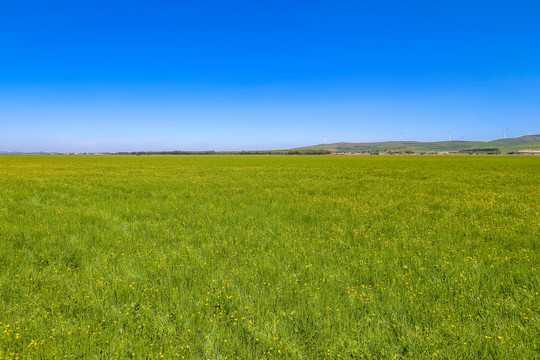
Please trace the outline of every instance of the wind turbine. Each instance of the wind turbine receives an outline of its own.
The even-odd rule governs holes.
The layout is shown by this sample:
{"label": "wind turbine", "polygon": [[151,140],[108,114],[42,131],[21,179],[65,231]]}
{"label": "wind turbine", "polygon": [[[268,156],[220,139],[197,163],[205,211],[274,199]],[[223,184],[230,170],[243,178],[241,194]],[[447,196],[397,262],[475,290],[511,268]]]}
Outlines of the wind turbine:
{"label": "wind turbine", "polygon": [[508,129],[504,128],[506,129],[503,129],[504,133],[504,137],[502,138],[506,139],[506,134]]}
{"label": "wind turbine", "polygon": [[326,136],[324,136],[324,144],[326,144]]}
{"label": "wind turbine", "polygon": [[528,134],[530,137],[531,133],[531,128],[533,128],[529,126],[528,129]]}
{"label": "wind turbine", "polygon": [[447,141],[451,141],[451,133],[452,133],[450,130],[449,135],[449,140]]}
{"label": "wind turbine", "polygon": [[403,140],[403,132],[401,132],[400,135],[400,141],[402,144]]}

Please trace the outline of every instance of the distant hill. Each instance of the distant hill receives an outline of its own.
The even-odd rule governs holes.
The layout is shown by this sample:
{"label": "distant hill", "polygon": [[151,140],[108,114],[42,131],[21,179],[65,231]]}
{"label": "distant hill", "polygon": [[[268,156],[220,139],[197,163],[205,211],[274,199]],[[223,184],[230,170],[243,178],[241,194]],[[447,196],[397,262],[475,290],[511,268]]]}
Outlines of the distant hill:
{"label": "distant hill", "polygon": [[295,148],[290,150],[325,150],[333,152],[344,153],[349,152],[354,153],[379,152],[426,152],[430,153],[437,152],[460,152],[465,150],[486,149],[497,149],[502,153],[510,153],[522,150],[540,150],[540,134],[512,138],[500,139],[486,142],[482,141],[440,141],[436,142],[398,141],[355,143],[339,142],[341,143],[324,144]]}
{"label": "distant hill", "polygon": [[[503,154],[540,152],[540,134],[511,138],[488,141],[461,141],[463,140],[430,142],[408,141],[398,141],[351,143],[344,142],[328,144],[324,144],[280,150],[227,151],[183,151],[179,150],[171,151],[144,151],[109,153],[96,153],[100,154],[135,155],[267,155],[271,154],[278,155],[321,155],[333,153],[437,153],[441,152],[458,153],[490,153]],[[0,151],[1,155],[20,155],[24,154],[47,155],[63,154],[56,152],[32,152]]]}

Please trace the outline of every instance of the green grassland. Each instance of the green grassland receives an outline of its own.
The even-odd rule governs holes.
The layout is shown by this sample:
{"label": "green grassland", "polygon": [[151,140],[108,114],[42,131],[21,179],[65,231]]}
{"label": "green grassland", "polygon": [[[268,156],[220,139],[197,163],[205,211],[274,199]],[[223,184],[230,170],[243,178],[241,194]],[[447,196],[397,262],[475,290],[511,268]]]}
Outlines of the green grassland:
{"label": "green grassland", "polygon": [[130,358],[241,359],[396,358],[400,359],[465,358],[531,359],[540,357],[540,287],[538,246],[540,237],[540,156],[453,156],[442,157],[216,156],[0,156],[0,359],[93,359]]}

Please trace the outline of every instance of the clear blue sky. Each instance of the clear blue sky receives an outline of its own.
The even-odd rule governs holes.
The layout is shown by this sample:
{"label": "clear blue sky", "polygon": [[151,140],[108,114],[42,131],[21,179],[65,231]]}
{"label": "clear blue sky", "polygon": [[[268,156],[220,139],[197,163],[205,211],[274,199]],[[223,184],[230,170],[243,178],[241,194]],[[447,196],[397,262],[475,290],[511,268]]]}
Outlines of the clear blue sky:
{"label": "clear blue sky", "polygon": [[508,128],[508,136],[523,136],[531,125],[534,133],[540,133],[540,2],[534,1],[222,1],[4,1],[0,10],[0,151],[93,151],[241,149],[283,148],[321,143],[326,135],[329,142],[354,141],[398,140],[401,131],[408,140],[446,140],[451,129],[454,139],[487,140],[503,137],[503,128]]}

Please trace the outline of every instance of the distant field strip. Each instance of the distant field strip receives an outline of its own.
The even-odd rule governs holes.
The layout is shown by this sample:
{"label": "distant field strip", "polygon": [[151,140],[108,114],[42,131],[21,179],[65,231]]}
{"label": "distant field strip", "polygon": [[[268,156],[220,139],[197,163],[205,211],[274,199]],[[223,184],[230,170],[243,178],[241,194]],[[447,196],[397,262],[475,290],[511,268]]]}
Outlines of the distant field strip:
{"label": "distant field strip", "polygon": [[540,240],[540,156],[447,156],[443,157],[309,156],[214,156],[0,156],[0,359],[108,359],[113,358],[258,359],[271,358],[308,359],[329,358],[367,359],[470,358],[529,359],[540,358],[540,265],[538,251]]}

